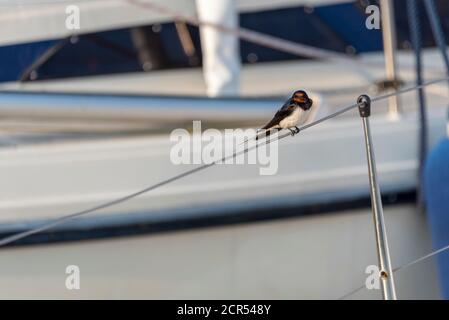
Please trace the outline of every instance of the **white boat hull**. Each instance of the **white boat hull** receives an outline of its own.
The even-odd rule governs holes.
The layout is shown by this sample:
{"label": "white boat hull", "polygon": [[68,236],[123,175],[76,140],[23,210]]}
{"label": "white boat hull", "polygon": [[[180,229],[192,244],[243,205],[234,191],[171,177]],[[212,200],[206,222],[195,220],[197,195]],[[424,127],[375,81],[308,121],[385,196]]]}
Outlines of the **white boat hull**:
{"label": "white boat hull", "polygon": [[[133,237],[38,246],[10,248],[1,251],[0,278],[0,299],[218,299],[337,299],[364,284],[366,277],[365,270],[367,266],[377,264],[372,216],[369,208],[330,214],[216,228]],[[393,266],[401,265],[430,252],[429,236],[426,227],[425,216],[415,210],[414,205],[398,205],[385,208]],[[440,298],[434,263],[430,260],[396,273],[397,294],[400,299],[436,299]],[[77,265],[80,269],[80,290],[66,290],[65,281],[68,276],[65,272],[68,265]],[[364,289],[349,298],[368,299],[381,299],[381,291]]]}

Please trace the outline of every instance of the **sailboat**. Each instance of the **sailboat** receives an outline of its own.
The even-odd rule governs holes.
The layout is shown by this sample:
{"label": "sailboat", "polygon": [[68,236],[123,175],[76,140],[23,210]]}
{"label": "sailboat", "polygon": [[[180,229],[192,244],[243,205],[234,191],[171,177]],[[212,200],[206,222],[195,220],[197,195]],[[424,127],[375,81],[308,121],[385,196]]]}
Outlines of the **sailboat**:
{"label": "sailboat", "polygon": [[[336,299],[365,282],[367,266],[377,265],[361,119],[355,109],[279,142],[279,167],[276,176],[260,176],[257,165],[219,165],[124,202],[69,221],[16,242],[2,250],[0,268],[0,298],[213,298]],[[119,198],[191,169],[193,165],[176,165],[170,162],[170,133],[177,128],[191,129],[192,120],[201,120],[206,128],[259,128],[294,90],[302,88],[311,93],[317,107],[310,121],[316,120],[355,102],[359,94],[382,95],[378,85],[385,79],[384,53],[354,39],[341,40],[348,30],[341,30],[330,43],[351,54],[356,50],[359,66],[343,61],[281,58],[245,44],[243,57],[260,60],[244,64],[241,75],[242,88],[240,97],[207,98],[199,60],[172,57],[158,68],[146,72],[134,70],[135,60],[118,67],[127,47],[119,49],[120,37],[132,28],[141,27],[147,30],[174,30],[172,17],[140,8],[124,1],[75,1],[86,14],[82,31],[74,39],[70,32],[53,26],[66,4],[53,1],[38,7],[30,1],[19,7],[7,5],[0,13],[0,28],[7,31],[0,36],[0,55],[28,51],[38,59],[55,47],[59,49],[30,73],[27,67],[4,74],[0,86],[1,142],[0,157],[0,234],[4,237],[39,226],[65,215]],[[402,108],[399,117],[392,117],[387,100],[373,103],[371,119],[379,179],[394,265],[401,265],[431,251],[431,239],[425,216],[416,205],[416,189],[419,184],[418,166],[419,107],[416,91],[399,96]],[[364,19],[364,13],[352,1],[321,1],[311,9],[308,1],[247,1],[238,1],[242,24],[250,25],[252,19],[268,17],[274,21],[295,10],[312,19],[315,13],[321,20],[332,13],[349,12],[348,18]],[[435,263],[431,259],[396,275],[396,285],[400,299],[441,298]],[[428,109],[428,143],[430,148],[445,136],[448,93],[445,82],[425,87]],[[399,50],[396,54],[398,73],[405,84],[415,84],[414,57],[412,50]],[[428,47],[423,52],[426,79],[446,76],[438,48]],[[64,286],[65,269],[70,265],[78,265],[82,275],[82,290],[67,290]],[[92,51],[91,59],[73,59],[77,54],[84,55],[91,41],[110,53],[110,65],[101,63],[101,52]],[[194,15],[194,1],[173,1],[166,2],[169,7]],[[364,289],[351,297],[379,299],[380,291]],[[160,39],[171,40],[167,47],[173,46],[173,38],[166,34]],[[122,56],[115,65],[113,57],[119,51]],[[329,30],[332,20],[325,27],[317,27],[317,31]],[[83,68],[70,66],[71,59]]]}

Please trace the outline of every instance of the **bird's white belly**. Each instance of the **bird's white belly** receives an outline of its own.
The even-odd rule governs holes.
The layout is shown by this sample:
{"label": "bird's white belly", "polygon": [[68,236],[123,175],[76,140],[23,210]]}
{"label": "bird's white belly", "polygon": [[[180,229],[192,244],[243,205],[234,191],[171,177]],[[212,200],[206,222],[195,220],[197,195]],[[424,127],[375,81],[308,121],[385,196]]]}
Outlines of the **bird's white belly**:
{"label": "bird's white belly", "polygon": [[300,108],[296,108],[292,113],[292,114],[280,121],[279,124],[281,128],[288,128],[293,127],[298,125],[301,117],[301,114],[304,112],[301,112]]}

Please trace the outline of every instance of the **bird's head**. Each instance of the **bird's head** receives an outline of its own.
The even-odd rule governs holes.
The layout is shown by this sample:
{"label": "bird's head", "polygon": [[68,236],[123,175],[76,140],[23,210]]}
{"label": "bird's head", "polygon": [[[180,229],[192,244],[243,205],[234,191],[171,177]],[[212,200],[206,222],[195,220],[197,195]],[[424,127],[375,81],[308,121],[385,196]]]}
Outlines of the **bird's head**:
{"label": "bird's head", "polygon": [[313,100],[309,98],[306,92],[302,90],[299,90],[294,92],[291,98],[291,100],[294,104],[298,105],[301,109],[305,110],[309,110],[312,106],[313,102]]}

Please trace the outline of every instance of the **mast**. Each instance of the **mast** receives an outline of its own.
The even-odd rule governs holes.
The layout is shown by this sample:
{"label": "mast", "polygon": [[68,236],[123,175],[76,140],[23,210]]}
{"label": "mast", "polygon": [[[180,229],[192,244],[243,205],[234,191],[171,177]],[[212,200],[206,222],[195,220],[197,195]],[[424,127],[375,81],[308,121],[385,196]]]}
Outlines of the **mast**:
{"label": "mast", "polygon": [[[396,52],[396,30],[394,20],[394,10],[393,1],[389,0],[380,0],[381,10],[382,31],[384,52],[386,79],[391,86],[396,87],[398,77],[397,75]],[[389,119],[398,119],[400,115],[400,108],[399,99],[396,95],[388,98]]]}

